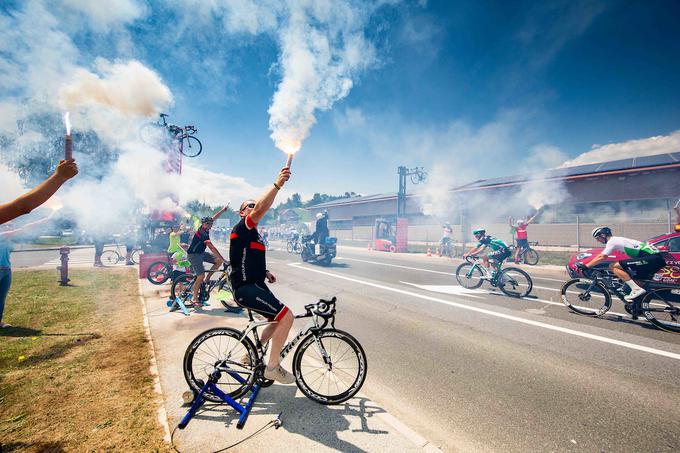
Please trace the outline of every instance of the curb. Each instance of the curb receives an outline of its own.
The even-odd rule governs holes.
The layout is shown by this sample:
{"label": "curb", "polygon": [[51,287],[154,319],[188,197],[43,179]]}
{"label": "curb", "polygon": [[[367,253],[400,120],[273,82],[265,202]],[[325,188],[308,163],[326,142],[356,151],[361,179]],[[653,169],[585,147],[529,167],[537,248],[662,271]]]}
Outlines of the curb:
{"label": "curb", "polygon": [[158,420],[162,427],[165,433],[163,439],[167,444],[171,444],[171,437],[167,413],[164,402],[162,389],[160,381],[153,341],[151,336],[148,317],[146,309],[145,299],[143,292],[141,280],[138,279],[138,283],[139,299],[142,306],[144,331],[145,331],[145,336],[149,344],[149,348],[151,355],[149,362],[149,369],[150,373],[153,377],[154,391],[160,396],[155,399],[158,406],[157,412]]}

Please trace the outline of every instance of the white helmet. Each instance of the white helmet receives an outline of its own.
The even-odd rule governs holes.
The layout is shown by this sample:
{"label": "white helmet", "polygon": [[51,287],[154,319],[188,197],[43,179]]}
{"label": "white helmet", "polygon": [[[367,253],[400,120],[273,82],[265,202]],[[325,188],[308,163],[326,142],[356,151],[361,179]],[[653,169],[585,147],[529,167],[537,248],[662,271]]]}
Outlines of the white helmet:
{"label": "white helmet", "polygon": [[319,219],[321,219],[323,216],[323,214],[319,212],[319,213],[316,214],[316,218]]}

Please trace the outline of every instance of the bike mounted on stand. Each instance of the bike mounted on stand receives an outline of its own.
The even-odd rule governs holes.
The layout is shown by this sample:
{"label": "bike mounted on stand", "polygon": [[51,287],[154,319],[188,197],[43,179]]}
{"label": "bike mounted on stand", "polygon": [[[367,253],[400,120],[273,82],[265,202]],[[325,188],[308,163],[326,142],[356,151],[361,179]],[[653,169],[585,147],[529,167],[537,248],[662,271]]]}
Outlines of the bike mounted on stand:
{"label": "bike mounted on stand", "polygon": [[[252,312],[248,310],[250,322],[243,332],[230,328],[209,329],[195,338],[187,348],[183,363],[184,376],[190,388],[185,401],[191,401],[191,406],[178,426],[182,430],[206,401],[226,403],[240,413],[237,428],[242,429],[261,388],[270,386],[274,383],[264,377],[265,357],[268,346],[261,343],[256,329],[269,325],[274,321],[255,321]],[[359,342],[348,333],[334,328],[337,298],[329,300],[320,300],[316,303],[305,305],[305,314],[295,315],[295,319],[311,318],[307,326],[282,348],[280,355],[282,361],[296,346],[293,359],[293,372],[297,386],[307,397],[321,404],[332,405],[341,403],[353,397],[363,385],[367,372],[367,362],[365,353]],[[250,392],[247,402],[243,405],[237,400]]]}

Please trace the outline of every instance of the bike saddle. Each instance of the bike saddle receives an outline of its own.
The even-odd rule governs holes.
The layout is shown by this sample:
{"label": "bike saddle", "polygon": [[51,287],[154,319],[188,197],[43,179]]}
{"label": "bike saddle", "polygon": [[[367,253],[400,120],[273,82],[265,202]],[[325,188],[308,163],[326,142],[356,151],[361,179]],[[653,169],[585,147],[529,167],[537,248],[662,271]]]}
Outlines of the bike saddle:
{"label": "bike saddle", "polygon": [[160,117],[165,118],[163,117],[167,117],[170,116],[164,113],[160,113]]}

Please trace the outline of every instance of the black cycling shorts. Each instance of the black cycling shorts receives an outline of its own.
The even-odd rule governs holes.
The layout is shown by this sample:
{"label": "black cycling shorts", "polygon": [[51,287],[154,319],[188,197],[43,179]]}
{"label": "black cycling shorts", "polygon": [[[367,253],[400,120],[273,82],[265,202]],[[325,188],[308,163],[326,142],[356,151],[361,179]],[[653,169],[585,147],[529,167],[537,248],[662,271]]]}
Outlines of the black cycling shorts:
{"label": "black cycling shorts", "polygon": [[487,256],[489,259],[494,261],[501,262],[511,256],[511,252],[507,249],[498,249],[500,250],[493,251],[487,254]]}
{"label": "black cycling shorts", "polygon": [[202,252],[204,253],[192,254],[187,254],[187,259],[191,264],[193,272],[198,275],[206,272],[203,263],[206,262],[214,264],[215,260],[214,256],[208,252]]}
{"label": "black cycling shorts", "polygon": [[234,293],[234,298],[238,305],[256,312],[262,315],[271,321],[279,321],[290,310],[278,300],[264,283],[256,283],[254,284],[245,284],[237,288]]}
{"label": "black cycling shorts", "polygon": [[661,254],[657,253],[643,256],[633,259],[619,261],[619,263],[624,270],[634,279],[643,280],[650,280],[655,273],[666,265],[666,263]]}

